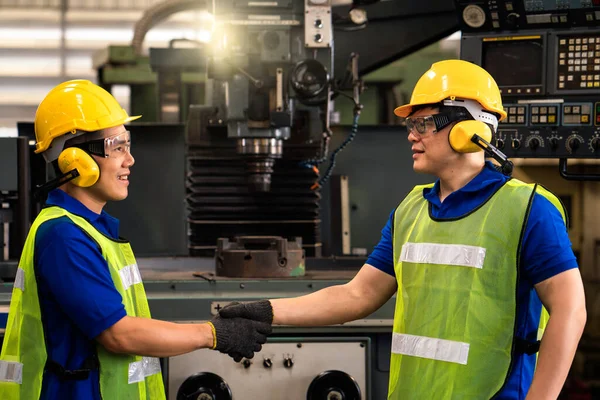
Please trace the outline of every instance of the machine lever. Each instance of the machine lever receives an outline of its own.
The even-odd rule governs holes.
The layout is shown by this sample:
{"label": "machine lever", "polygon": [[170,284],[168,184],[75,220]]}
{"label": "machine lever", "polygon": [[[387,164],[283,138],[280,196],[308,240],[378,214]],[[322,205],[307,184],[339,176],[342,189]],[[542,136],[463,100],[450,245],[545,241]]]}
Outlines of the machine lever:
{"label": "machine lever", "polygon": [[560,174],[563,178],[567,180],[582,181],[600,181],[600,175],[596,174],[597,175],[591,174],[574,174],[568,173],[567,168],[567,158],[559,158],[559,168]]}
{"label": "machine lever", "polygon": [[254,78],[253,76],[242,68],[241,67],[230,64],[245,76],[249,79],[256,88],[261,88],[264,84],[262,80]]}

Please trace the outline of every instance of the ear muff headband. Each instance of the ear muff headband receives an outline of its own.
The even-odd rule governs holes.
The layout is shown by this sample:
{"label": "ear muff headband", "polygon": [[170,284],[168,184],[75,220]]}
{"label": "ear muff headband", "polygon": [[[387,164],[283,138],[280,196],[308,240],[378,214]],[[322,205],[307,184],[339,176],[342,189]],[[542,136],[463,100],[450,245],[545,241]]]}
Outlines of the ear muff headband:
{"label": "ear muff headband", "polygon": [[80,148],[74,147],[70,147],[63,150],[58,158],[58,165],[61,172],[65,174],[75,169],[79,172],[79,176],[72,180],[73,184],[80,187],[87,187],[91,186],[97,182],[100,176],[100,169],[93,157]]}
{"label": "ear muff headband", "polygon": [[457,123],[451,130],[448,137],[450,145],[454,150],[460,153],[472,153],[482,151],[482,148],[480,147],[472,141],[474,134],[476,134],[489,143],[492,138],[492,133],[490,128],[485,122],[474,120],[466,120]]}

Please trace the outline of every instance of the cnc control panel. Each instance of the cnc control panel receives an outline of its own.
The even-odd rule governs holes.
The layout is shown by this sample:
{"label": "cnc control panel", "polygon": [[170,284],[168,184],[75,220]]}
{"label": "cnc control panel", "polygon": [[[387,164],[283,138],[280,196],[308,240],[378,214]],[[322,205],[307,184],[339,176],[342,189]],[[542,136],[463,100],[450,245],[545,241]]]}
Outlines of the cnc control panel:
{"label": "cnc control panel", "polygon": [[[510,158],[600,158],[600,0],[556,0],[526,0],[522,1],[489,1],[485,2],[457,1],[458,10],[463,18],[462,24],[465,29],[462,33],[461,58],[483,67],[494,77],[502,94],[504,108],[508,114],[507,118],[500,122],[493,144]],[[499,18],[497,26],[484,23],[479,26],[465,19],[465,11],[471,4],[483,10],[486,20],[510,11],[518,14],[519,25],[509,24]],[[569,19],[562,25],[554,20],[554,16],[566,15]],[[547,15],[547,23],[541,24],[533,16],[539,19]],[[545,25],[550,29],[538,29]]]}

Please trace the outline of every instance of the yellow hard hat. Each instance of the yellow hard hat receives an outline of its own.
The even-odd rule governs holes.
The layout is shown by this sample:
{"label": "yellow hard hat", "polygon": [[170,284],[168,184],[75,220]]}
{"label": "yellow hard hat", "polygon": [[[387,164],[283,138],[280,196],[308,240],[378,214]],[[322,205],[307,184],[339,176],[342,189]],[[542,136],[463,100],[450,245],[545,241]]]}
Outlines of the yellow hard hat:
{"label": "yellow hard hat", "polygon": [[507,115],[502,105],[501,95],[496,82],[488,72],[479,66],[470,62],[462,60],[445,60],[433,64],[429,70],[421,76],[414,88],[411,98],[410,103],[396,108],[393,112],[400,117],[407,117],[412,111],[412,106],[438,103],[448,98],[471,99],[476,101],[486,110],[498,114],[501,121]]}
{"label": "yellow hard hat", "polygon": [[132,121],[142,116],[136,116],[130,117],[111,94],[104,89],[88,80],[71,80],[60,84],[51,90],[41,102],[36,112],[34,125],[36,138],[36,148],[35,153],[40,153],[45,151],[50,147],[53,140],[68,133],[75,134],[77,130],[91,132],[113,127]]}

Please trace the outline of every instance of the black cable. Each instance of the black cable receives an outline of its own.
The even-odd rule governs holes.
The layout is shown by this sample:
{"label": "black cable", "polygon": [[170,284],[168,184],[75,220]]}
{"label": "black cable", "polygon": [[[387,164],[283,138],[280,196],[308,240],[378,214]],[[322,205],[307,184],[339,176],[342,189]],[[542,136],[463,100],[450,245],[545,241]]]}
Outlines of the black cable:
{"label": "black cable", "polygon": [[358,127],[358,121],[360,116],[360,112],[355,112],[352,125],[350,134],[338,148],[333,151],[330,157],[330,163],[323,177],[319,179],[318,184],[320,187],[327,182],[332,174],[333,168],[335,167],[337,154],[343,150],[349,143],[353,141],[357,133]]}

